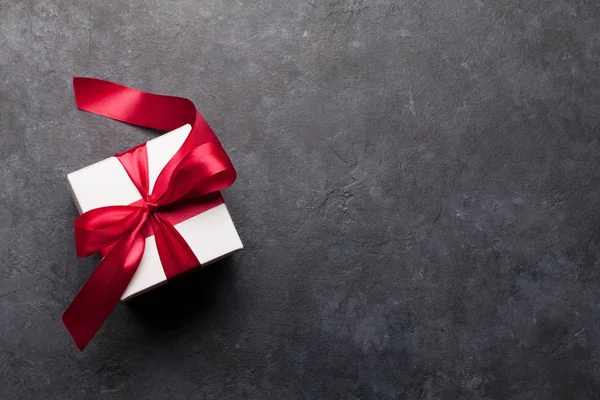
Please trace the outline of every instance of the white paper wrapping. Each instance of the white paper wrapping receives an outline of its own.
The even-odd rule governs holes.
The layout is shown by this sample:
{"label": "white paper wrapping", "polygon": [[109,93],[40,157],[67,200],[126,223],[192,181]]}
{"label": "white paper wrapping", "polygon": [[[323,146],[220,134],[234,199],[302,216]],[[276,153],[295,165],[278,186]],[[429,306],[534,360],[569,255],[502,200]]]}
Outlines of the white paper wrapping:
{"label": "white paper wrapping", "polygon": [[[76,205],[80,213],[101,207],[115,205],[129,205],[142,197],[117,158],[113,156],[67,175],[68,182]],[[225,203],[180,223],[174,226],[187,242],[198,259],[203,266],[226,256],[243,247]],[[146,246],[140,265],[120,300],[125,300],[166,282],[166,277],[159,258],[154,236],[146,238]],[[191,126],[188,124],[147,142],[150,193],[160,172],[181,146],[191,131]]]}

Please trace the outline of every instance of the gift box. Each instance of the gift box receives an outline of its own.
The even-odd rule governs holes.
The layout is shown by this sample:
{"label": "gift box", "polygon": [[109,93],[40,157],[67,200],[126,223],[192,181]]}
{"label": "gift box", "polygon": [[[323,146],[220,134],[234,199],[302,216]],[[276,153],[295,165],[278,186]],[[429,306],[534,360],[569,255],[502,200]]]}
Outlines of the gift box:
{"label": "gift box", "polygon": [[169,132],[152,140],[68,175],[68,182],[80,215],[75,221],[75,245],[78,257],[86,257],[99,252],[103,258],[62,316],[62,320],[80,350],[86,346],[120,300],[125,300],[164,283],[169,279],[195,268],[207,265],[243,247],[220,192],[235,181],[237,173],[221,143],[192,102],[185,98],[148,93],[110,82],[92,78],[75,77],[73,81],[76,104],[79,109],[126,123]]}
{"label": "gift box", "polygon": [[[113,156],[67,175],[69,186],[79,214],[102,207],[134,204],[143,198],[119,160]],[[206,266],[243,248],[242,244],[225,203],[223,203],[173,225],[190,247],[202,266]],[[147,237],[141,262],[120,300],[126,300],[165,283],[167,279],[158,252],[154,235]],[[151,194],[158,175],[184,142],[191,130],[191,126],[187,124],[179,128],[150,140],[146,144],[148,163],[149,190]]]}

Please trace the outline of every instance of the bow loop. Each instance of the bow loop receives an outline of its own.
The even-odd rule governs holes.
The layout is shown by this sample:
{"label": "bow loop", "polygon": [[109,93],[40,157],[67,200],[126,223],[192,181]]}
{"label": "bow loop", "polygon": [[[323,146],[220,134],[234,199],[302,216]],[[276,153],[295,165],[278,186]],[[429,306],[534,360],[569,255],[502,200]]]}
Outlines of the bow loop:
{"label": "bow loop", "polygon": [[209,142],[195,148],[186,155],[174,168],[169,181],[155,189],[154,193],[157,197],[157,202],[162,205],[167,205],[182,200],[200,197],[207,194],[217,192],[230,186],[236,178],[236,172],[227,154],[219,143]]}
{"label": "bow loop", "polygon": [[110,206],[108,207],[103,207],[88,211],[80,216],[75,221],[75,229],[76,249],[78,257],[86,257],[110,246],[114,244],[124,236],[134,229],[146,216],[148,211],[142,208],[134,206]]}

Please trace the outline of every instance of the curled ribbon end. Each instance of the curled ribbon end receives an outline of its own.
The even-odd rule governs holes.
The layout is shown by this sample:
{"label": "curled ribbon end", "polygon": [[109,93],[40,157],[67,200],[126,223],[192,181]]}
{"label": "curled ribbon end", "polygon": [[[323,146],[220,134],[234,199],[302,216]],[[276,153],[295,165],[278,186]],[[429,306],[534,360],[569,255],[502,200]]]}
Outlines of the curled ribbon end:
{"label": "curled ribbon end", "polygon": [[91,78],[89,78],[74,76],[72,80],[72,84],[74,88],[75,100],[76,106],[81,109],[82,107],[81,100],[81,96],[78,96],[78,87],[79,87],[83,84],[85,80],[89,80]]}

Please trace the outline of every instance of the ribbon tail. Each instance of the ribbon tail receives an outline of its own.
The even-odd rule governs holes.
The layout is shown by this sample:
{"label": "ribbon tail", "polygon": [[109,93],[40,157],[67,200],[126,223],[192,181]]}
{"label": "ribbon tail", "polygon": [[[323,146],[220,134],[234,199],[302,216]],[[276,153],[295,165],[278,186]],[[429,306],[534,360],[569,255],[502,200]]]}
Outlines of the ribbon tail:
{"label": "ribbon tail", "polygon": [[145,221],[141,220],[133,231],[119,241],[101,262],[81,289],[62,317],[63,322],[79,350],[82,351],[102,325],[123,294],[139,265],[145,248],[145,238],[139,233]]}
{"label": "ribbon tail", "polygon": [[199,265],[200,263],[189,245],[181,235],[170,222],[159,213],[155,213],[150,220],[155,237],[158,252],[165,274],[168,279],[186,271]]}
{"label": "ribbon tail", "polygon": [[111,82],[93,78],[79,77],[74,77],[73,82],[76,104],[79,109],[127,123],[154,129],[169,131],[189,123],[194,125],[198,114],[194,105],[190,100],[184,98],[154,94],[141,91]]}

